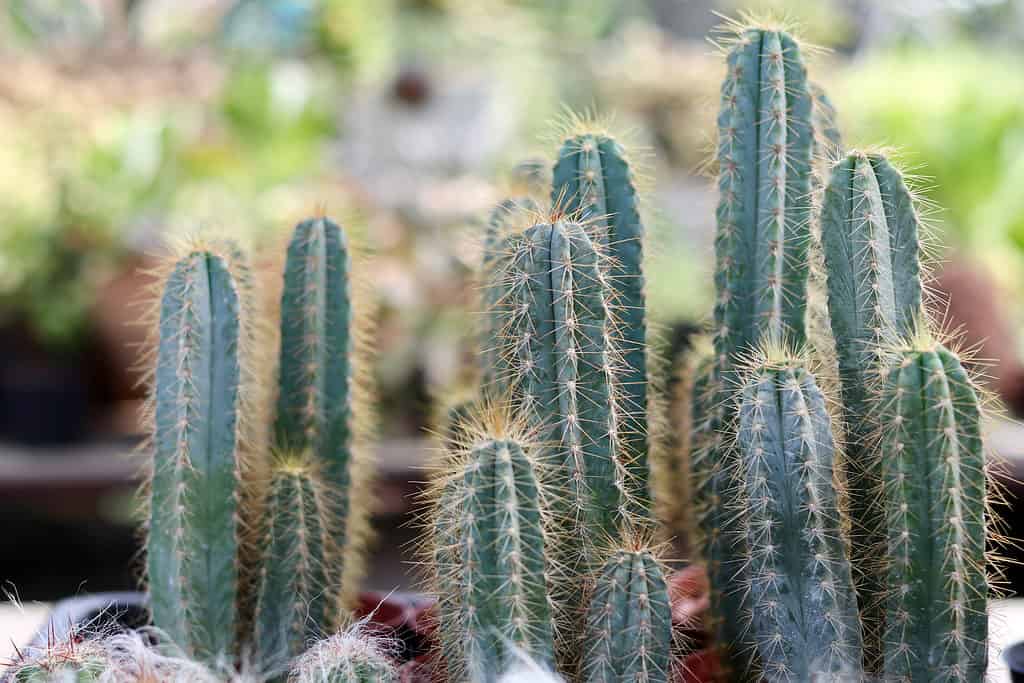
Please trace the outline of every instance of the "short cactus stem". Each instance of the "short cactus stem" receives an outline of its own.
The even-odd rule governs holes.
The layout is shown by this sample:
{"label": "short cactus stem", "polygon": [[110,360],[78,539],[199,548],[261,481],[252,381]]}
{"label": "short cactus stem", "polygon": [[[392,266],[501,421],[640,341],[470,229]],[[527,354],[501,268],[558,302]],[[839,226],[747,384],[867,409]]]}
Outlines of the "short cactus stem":
{"label": "short cactus stem", "polygon": [[582,640],[582,680],[588,683],[623,683],[637,681],[652,683],[667,683],[671,678],[671,652],[673,640],[670,599],[664,571],[649,548],[639,547],[617,550],[611,553],[596,578],[587,609],[586,624]]}
{"label": "short cactus stem", "polygon": [[101,644],[94,640],[80,640],[80,634],[73,633],[63,642],[48,644],[45,650],[29,655],[19,652],[20,658],[10,663],[5,670],[5,679],[15,683],[98,683],[102,680],[107,680],[111,666],[110,657]]}
{"label": "short cactus stem", "polygon": [[632,474],[630,480],[637,489],[630,495],[642,508],[638,511],[647,515],[652,499],[648,481],[648,440],[647,423],[648,399],[647,336],[645,281],[643,267],[644,231],[639,212],[634,176],[624,148],[613,138],[602,132],[583,132],[567,138],[561,147],[553,174],[552,201],[556,209],[590,223],[595,241],[606,254],[606,272],[618,314],[613,329],[622,358],[622,368],[619,391],[623,408],[623,445],[626,451],[625,461]]}
{"label": "short cactus stem", "polygon": [[159,343],[155,376],[155,425],[147,565],[153,622],[185,651],[208,661],[233,654],[236,621],[239,473],[238,463],[239,349],[239,296],[225,259],[211,252],[197,249],[177,262],[165,283],[160,306]]}
{"label": "short cactus stem", "polygon": [[263,561],[259,582],[255,615],[255,644],[266,670],[281,670],[294,657],[300,654],[311,640],[324,636],[323,629],[334,620],[332,592],[328,577],[331,537],[331,521],[328,495],[317,471],[304,454],[281,454],[274,465],[264,511]]}
{"label": "short cactus stem", "polygon": [[880,639],[884,615],[878,596],[884,592],[883,576],[877,570],[878,548],[884,545],[886,524],[880,496],[882,463],[872,437],[877,431],[873,403],[886,351],[912,331],[913,325],[922,312],[922,287],[919,260],[919,221],[909,192],[900,174],[882,154],[854,152],[835,163],[825,194],[821,219],[822,239],[828,289],[828,309],[840,380],[844,423],[847,429],[848,481],[850,485],[850,515],[854,530],[852,556],[865,631],[866,663],[873,672],[880,664]]}
{"label": "short cactus stem", "polygon": [[347,239],[341,227],[326,217],[316,217],[297,224],[288,248],[281,301],[279,383],[274,443],[277,451],[307,452],[330,494],[332,546],[336,552],[331,564],[333,597],[350,595],[360,579],[361,563],[356,559],[364,530],[366,510],[359,497],[365,495],[367,468],[362,464],[358,430],[357,378],[364,370],[358,366],[356,317],[350,275],[352,267]]}
{"label": "short cactus stem", "polygon": [[393,644],[362,629],[360,623],[352,627],[315,643],[306,651],[294,660],[288,680],[289,683],[396,683],[399,679],[399,673],[392,656]]}
{"label": "short cactus stem", "polygon": [[452,471],[440,486],[433,516],[435,581],[439,601],[441,653],[453,680],[495,681],[504,670],[517,662],[516,648],[548,666],[554,661],[552,606],[548,593],[549,571],[540,484],[535,474],[535,465],[518,440],[493,436],[476,439],[470,451],[452,455]]}
{"label": "short cactus stem", "polygon": [[721,90],[721,107],[718,119],[719,204],[717,209],[715,343],[724,370],[733,366],[739,354],[751,352],[763,337],[803,344],[811,205],[812,102],[798,45],[786,32],[754,28],[740,31],[727,58],[728,73]]}
{"label": "short cactus stem", "polygon": [[783,353],[769,352],[765,362],[756,366],[743,384],[738,440],[742,454],[747,507],[744,513],[749,553],[749,586],[752,619],[751,626],[765,681],[858,680],[862,667],[862,635],[835,487],[833,434],[823,395],[801,362]]}
{"label": "short cactus stem", "polygon": [[884,435],[882,439],[885,516],[887,520],[885,622],[883,641],[884,680],[917,681],[980,681],[985,678],[987,663],[987,608],[988,586],[985,565],[986,527],[986,468],[981,433],[981,412],[976,392],[958,357],[936,342],[921,336],[899,353],[882,390],[880,417]]}

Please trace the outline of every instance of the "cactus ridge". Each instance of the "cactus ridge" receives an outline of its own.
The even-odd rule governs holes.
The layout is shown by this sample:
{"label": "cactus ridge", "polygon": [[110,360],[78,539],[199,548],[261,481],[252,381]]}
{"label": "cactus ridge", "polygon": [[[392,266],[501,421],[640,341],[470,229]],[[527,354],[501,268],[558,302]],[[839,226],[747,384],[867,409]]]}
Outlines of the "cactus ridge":
{"label": "cactus ridge", "polygon": [[288,679],[289,683],[393,683],[399,680],[398,670],[394,662],[399,644],[366,629],[364,621],[354,624],[346,629],[315,643],[305,652],[294,660]]}
{"label": "cactus ridge", "polygon": [[885,612],[883,646],[885,680],[927,681],[975,681],[984,679],[987,665],[987,603],[989,584],[986,572],[986,465],[981,436],[981,406],[973,385],[957,355],[926,336],[920,336],[900,353],[886,380],[880,404],[883,458],[883,474],[887,536],[885,573],[889,589],[882,602]]}
{"label": "cactus ridge", "polygon": [[[623,525],[634,522],[638,504],[632,498],[627,453],[621,448],[624,415],[619,384],[623,358],[615,344],[616,309],[600,263],[604,257],[591,239],[584,224],[558,221],[533,226],[507,242],[511,255],[501,277],[505,291],[497,306],[505,314],[501,337],[503,362],[510,370],[506,383],[515,403],[538,430],[541,443],[547,445],[545,459],[556,464],[562,480],[557,485],[566,493],[558,502],[562,509],[559,515],[577,530],[592,529],[579,538],[613,537]],[[586,539],[574,562],[584,561],[593,551]]]}
{"label": "cactus ridge", "polygon": [[610,554],[596,577],[590,597],[583,636],[582,680],[591,683],[616,683],[620,681],[635,681],[649,683],[667,683],[671,678],[671,653],[673,637],[670,602],[665,569],[657,559],[655,550],[642,544],[617,549]]}
{"label": "cactus ridge", "polygon": [[776,340],[785,338],[798,345],[803,343],[811,196],[812,105],[806,82],[806,74],[796,42],[786,33],[752,28],[740,34],[727,57],[728,73],[722,87],[718,127],[719,203],[717,211],[716,256],[716,350],[727,368],[739,353],[752,351],[764,335]]}
{"label": "cactus ridge", "polygon": [[833,436],[823,394],[801,360],[789,353],[768,351],[763,362],[756,364],[743,385],[737,441],[742,456],[747,504],[745,522],[749,551],[749,584],[752,631],[757,644],[761,671],[767,680],[852,680],[861,671],[862,634],[837,499]]}
{"label": "cactus ridge", "polygon": [[207,659],[233,652],[236,627],[238,504],[240,492],[239,424],[240,344],[240,308],[238,291],[224,258],[210,251],[196,249],[177,261],[166,281],[160,304],[159,343],[155,368],[153,460],[147,565],[154,622],[182,647]]}
{"label": "cactus ridge", "polygon": [[264,553],[255,613],[255,644],[267,670],[283,669],[289,660],[302,652],[308,642],[323,635],[323,629],[335,621],[333,595],[329,577],[333,535],[330,494],[309,454],[277,454],[271,477],[264,513],[265,518]]}
{"label": "cactus ridge", "polygon": [[644,229],[640,217],[634,173],[624,147],[597,126],[588,126],[563,141],[553,173],[552,204],[559,210],[588,222],[594,241],[608,257],[602,265],[618,310],[618,338],[614,341],[622,356],[623,366],[619,381],[621,400],[625,413],[623,423],[624,434],[623,445],[629,452],[630,481],[638,488],[630,495],[643,506],[637,513],[649,513],[651,494],[647,480],[648,446],[647,420],[648,406],[648,372],[645,280],[643,269],[643,243]]}
{"label": "cactus ridge", "polygon": [[825,192],[821,219],[823,251],[827,276],[829,314],[840,383],[847,442],[847,476],[850,486],[850,515],[854,530],[853,561],[865,628],[867,666],[874,671],[879,665],[884,613],[876,597],[884,591],[883,577],[876,569],[879,548],[885,544],[886,523],[881,501],[882,461],[871,439],[876,430],[872,405],[886,362],[886,356],[896,342],[912,332],[916,320],[923,315],[919,233],[919,221],[910,192],[896,168],[880,153],[853,152],[837,162]]}
{"label": "cactus ridge", "polygon": [[554,662],[555,610],[549,593],[554,565],[548,560],[550,527],[541,466],[530,456],[531,443],[524,438],[525,431],[496,409],[468,428],[464,451],[447,455],[447,472],[435,480],[432,515],[428,523],[433,532],[433,578],[440,615],[441,653],[453,680],[495,680],[499,674],[518,660],[512,650],[519,649],[549,666]]}
{"label": "cactus ridge", "polygon": [[348,604],[363,573],[360,551],[365,541],[369,469],[366,448],[369,426],[367,406],[369,387],[368,365],[362,361],[365,354],[368,316],[357,304],[367,303],[353,288],[351,275],[354,267],[347,238],[341,227],[327,217],[319,216],[299,223],[295,228],[287,252],[281,301],[279,380],[274,443],[277,450],[291,452],[308,451],[326,488],[333,493],[329,498],[333,554],[331,563],[333,598]]}

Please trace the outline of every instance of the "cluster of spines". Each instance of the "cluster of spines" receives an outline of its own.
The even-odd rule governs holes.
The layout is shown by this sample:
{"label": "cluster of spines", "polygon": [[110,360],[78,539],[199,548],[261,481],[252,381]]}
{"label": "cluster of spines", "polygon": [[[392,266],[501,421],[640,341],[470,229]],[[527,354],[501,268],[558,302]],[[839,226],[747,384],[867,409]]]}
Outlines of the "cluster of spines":
{"label": "cluster of spines", "polygon": [[73,632],[64,640],[57,642],[51,637],[46,647],[30,654],[18,651],[19,658],[8,665],[4,670],[12,683],[97,683],[110,667],[110,660],[107,651],[93,640],[80,640],[79,634]]}
{"label": "cluster of spines", "polygon": [[183,649],[208,661],[233,653],[236,634],[238,577],[237,554],[239,532],[238,505],[240,494],[239,415],[240,353],[247,331],[241,330],[241,307],[237,285],[229,269],[229,260],[207,245],[196,243],[174,266],[164,282],[159,308],[159,339],[154,375],[151,495],[147,566],[154,623]]}
{"label": "cluster of spines", "polygon": [[743,384],[737,438],[742,457],[746,510],[733,512],[743,514],[750,555],[747,576],[751,615],[751,629],[763,678],[772,681],[807,680],[855,680],[861,669],[862,633],[837,498],[834,441],[824,397],[811,374],[799,359],[784,351],[770,351],[755,364]]}
{"label": "cluster of spines", "polygon": [[294,454],[276,454],[263,512],[264,517],[263,556],[255,612],[255,645],[264,670],[282,670],[292,658],[300,654],[311,640],[321,636],[336,620],[333,588],[329,576],[333,542],[331,500],[316,468],[306,453]]}
{"label": "cluster of spines", "polygon": [[365,628],[363,621],[314,644],[305,652],[294,660],[289,677],[289,683],[392,683],[399,680],[399,674],[394,657],[395,644]]}
{"label": "cluster of spines", "polygon": [[333,588],[331,598],[347,603],[360,579],[362,568],[359,558],[365,532],[367,473],[364,434],[366,414],[361,413],[367,375],[361,359],[363,317],[355,310],[352,280],[352,261],[346,235],[340,226],[322,215],[297,224],[288,247],[280,309],[280,354],[276,421],[274,431],[274,447],[283,452],[306,453],[330,494],[326,503],[329,507],[331,541],[330,584]]}
{"label": "cluster of spines", "polygon": [[655,550],[642,542],[614,550],[610,553],[594,579],[587,609],[585,627],[582,634],[581,680],[591,683],[617,683],[622,680],[648,683],[666,683],[672,679],[671,655],[673,636],[671,607],[665,569],[658,560]]}
{"label": "cluster of spines", "polygon": [[853,152],[837,162],[825,192],[821,216],[822,243],[828,290],[828,308],[841,389],[843,416],[846,428],[850,515],[855,532],[853,550],[854,571],[865,625],[866,663],[870,669],[877,669],[883,616],[877,597],[883,590],[883,577],[873,569],[875,554],[884,541],[886,524],[881,503],[881,457],[870,437],[877,431],[872,403],[888,352],[896,341],[907,336],[923,313],[918,219],[911,196],[900,173],[879,153]]}
{"label": "cluster of spines", "polygon": [[885,563],[874,567],[883,571],[888,587],[884,600],[883,675],[886,681],[975,681],[984,679],[987,663],[987,603],[989,584],[986,573],[986,462],[981,437],[981,410],[977,393],[958,356],[919,331],[898,354],[881,390],[879,409],[886,527]]}
{"label": "cluster of spines", "polygon": [[446,455],[446,473],[437,479],[430,525],[433,537],[432,563],[440,617],[441,655],[453,680],[492,681],[516,661],[515,648],[548,665],[554,663],[555,613],[551,595],[553,562],[549,559],[551,526],[543,493],[544,483],[540,466],[531,454],[531,445],[501,411],[495,410],[468,429],[462,452]]}
{"label": "cluster of spines", "polygon": [[562,144],[553,173],[552,204],[559,210],[589,222],[593,238],[607,255],[604,265],[618,313],[616,344],[622,356],[622,371],[619,379],[621,400],[624,407],[623,446],[628,452],[628,463],[636,489],[631,496],[643,506],[639,512],[646,513],[652,499],[647,479],[648,457],[648,388],[646,302],[643,263],[644,231],[640,216],[634,174],[623,146],[594,124],[580,123],[582,131],[568,137]]}

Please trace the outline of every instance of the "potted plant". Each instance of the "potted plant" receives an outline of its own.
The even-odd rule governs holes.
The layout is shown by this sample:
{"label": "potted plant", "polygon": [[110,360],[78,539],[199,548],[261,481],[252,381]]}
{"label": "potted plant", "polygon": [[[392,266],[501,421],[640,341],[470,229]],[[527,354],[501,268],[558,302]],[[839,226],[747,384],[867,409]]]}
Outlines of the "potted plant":
{"label": "potted plant", "polygon": [[[321,214],[302,222],[291,237],[277,295],[263,297],[264,280],[233,240],[207,239],[184,242],[161,272],[155,301],[147,559],[148,606],[155,629],[121,639],[98,638],[17,662],[14,680],[29,681],[51,669],[74,669],[80,681],[105,670],[149,666],[159,656],[170,673],[218,679],[498,681],[511,673],[582,681],[855,680],[871,674],[908,680],[981,679],[986,663],[986,536],[989,516],[977,389],[956,355],[936,340],[922,303],[917,213],[903,177],[880,151],[840,154],[828,99],[808,82],[798,43],[778,25],[743,26],[729,44],[719,123],[715,325],[710,343],[694,345],[679,389],[672,427],[686,430],[668,441],[656,429],[659,404],[650,388],[641,217],[629,154],[597,121],[572,119],[555,163],[551,196],[510,199],[493,210],[484,239],[480,384],[473,399],[452,407],[441,435],[444,448],[424,498],[422,556],[436,603],[363,607],[405,634],[405,652],[351,609],[356,608],[367,505],[368,363],[372,335],[343,229]],[[664,540],[686,532],[695,561],[678,573],[664,559]],[[834,373],[840,389],[832,405],[823,389]],[[842,456],[835,443],[840,419],[848,446]],[[814,164],[827,151],[835,164]]]}

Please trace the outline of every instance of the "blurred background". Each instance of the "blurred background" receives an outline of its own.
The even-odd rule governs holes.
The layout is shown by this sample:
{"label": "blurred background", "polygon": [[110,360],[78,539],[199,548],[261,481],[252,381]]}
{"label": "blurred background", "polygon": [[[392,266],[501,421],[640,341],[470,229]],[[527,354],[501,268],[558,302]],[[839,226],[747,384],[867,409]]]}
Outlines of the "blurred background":
{"label": "blurred background", "polygon": [[[381,424],[377,565],[369,581],[379,590],[411,585],[407,554],[409,502],[429,447],[423,435],[440,401],[467,380],[475,351],[472,280],[478,236],[488,209],[518,186],[545,182],[547,163],[557,148],[557,121],[568,107],[614,117],[614,127],[646,150],[649,303],[662,337],[677,340],[702,323],[709,308],[715,190],[698,172],[709,153],[723,64],[705,38],[723,14],[770,9],[793,19],[806,39],[829,49],[813,56],[810,69],[835,100],[848,145],[895,144],[925,197],[943,209],[931,212],[939,289],[952,296],[947,318],[989,360],[990,383],[1014,415],[1024,410],[1024,26],[1024,4],[1010,0],[790,0],[782,2],[691,0],[3,0],[0,26],[0,525],[5,531],[0,580],[27,601],[137,586],[136,445],[143,430],[135,352],[146,331],[137,323],[147,264],[168,234],[210,228],[246,235],[255,244],[272,244],[319,203],[341,219],[375,258],[372,283],[382,314],[376,341]],[[992,424],[993,446],[1012,466],[1024,462],[1024,435],[1005,419]]]}

